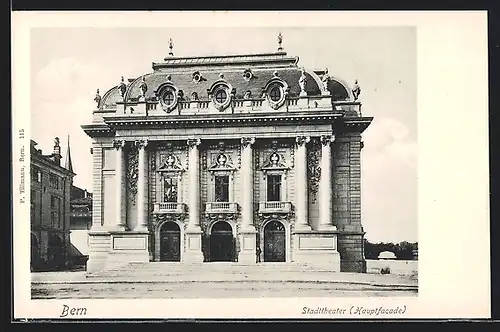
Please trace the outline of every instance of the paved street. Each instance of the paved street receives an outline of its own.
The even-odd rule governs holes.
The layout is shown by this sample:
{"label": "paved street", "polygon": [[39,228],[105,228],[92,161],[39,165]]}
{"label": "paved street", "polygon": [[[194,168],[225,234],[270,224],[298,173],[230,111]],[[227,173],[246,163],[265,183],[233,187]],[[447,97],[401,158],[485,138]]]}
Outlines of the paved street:
{"label": "paved street", "polygon": [[35,284],[32,288],[32,299],[90,298],[97,299],[126,298],[230,298],[267,297],[330,297],[403,296],[416,296],[417,292],[415,288],[391,287],[383,287],[355,284],[299,282],[281,283],[257,282],[240,282],[236,283],[228,282],[194,283],[162,283],[155,282],[151,283],[84,283],[54,284]]}
{"label": "paved street", "polygon": [[396,275],[385,275],[364,273],[341,273],[310,266],[270,264],[263,265],[213,264],[180,264],[164,262],[160,263],[132,263],[89,275],[85,271],[69,272],[50,272],[32,273],[32,298],[37,299],[64,298],[202,298],[281,297],[368,296],[417,296],[418,283],[416,278],[405,277]]}

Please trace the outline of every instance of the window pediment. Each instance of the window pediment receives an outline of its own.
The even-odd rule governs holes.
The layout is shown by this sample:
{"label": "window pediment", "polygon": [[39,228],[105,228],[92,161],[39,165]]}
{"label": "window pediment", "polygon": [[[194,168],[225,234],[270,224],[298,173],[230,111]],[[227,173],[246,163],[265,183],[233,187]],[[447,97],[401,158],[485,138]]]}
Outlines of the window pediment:
{"label": "window pediment", "polygon": [[156,170],[159,172],[182,172],[185,170],[184,169],[181,164],[179,158],[172,154],[169,154],[162,160],[160,165],[162,165]]}
{"label": "window pediment", "polygon": [[214,156],[211,166],[207,169],[211,172],[230,172],[230,173],[236,170],[236,167],[235,167],[231,157],[227,154],[223,153],[221,153]]}
{"label": "window pediment", "polygon": [[279,153],[275,152],[272,152],[266,159],[263,166],[261,168],[262,171],[276,171],[283,170],[281,171],[289,170],[289,168],[284,161],[284,159]]}

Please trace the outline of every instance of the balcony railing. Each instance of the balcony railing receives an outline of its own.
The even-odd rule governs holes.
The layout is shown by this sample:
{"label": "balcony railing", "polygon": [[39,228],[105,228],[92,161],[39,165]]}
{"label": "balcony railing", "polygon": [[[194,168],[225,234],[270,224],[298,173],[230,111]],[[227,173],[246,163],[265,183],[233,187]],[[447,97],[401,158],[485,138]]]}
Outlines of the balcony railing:
{"label": "balcony railing", "polygon": [[259,202],[259,213],[290,213],[292,210],[292,206],[291,202],[277,201],[274,201],[270,202]]}
{"label": "balcony railing", "polygon": [[168,202],[164,202],[162,203],[155,203],[154,206],[154,212],[157,213],[184,213],[185,211],[185,207],[186,207],[185,203]]}
{"label": "balcony railing", "polygon": [[234,202],[207,202],[206,205],[206,213],[236,213],[238,210],[238,204]]}

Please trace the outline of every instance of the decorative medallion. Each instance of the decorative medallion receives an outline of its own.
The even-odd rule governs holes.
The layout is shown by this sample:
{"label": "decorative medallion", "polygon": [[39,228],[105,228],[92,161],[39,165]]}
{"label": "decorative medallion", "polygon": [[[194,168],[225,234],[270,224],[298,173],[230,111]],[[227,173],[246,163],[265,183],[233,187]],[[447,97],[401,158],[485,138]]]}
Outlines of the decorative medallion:
{"label": "decorative medallion", "polygon": [[251,69],[247,68],[249,69],[245,69],[243,73],[243,77],[245,81],[249,82],[253,77],[254,79],[254,75]]}
{"label": "decorative medallion", "polygon": [[205,80],[199,71],[197,71],[192,74],[192,76],[193,82],[198,83]]}
{"label": "decorative medallion", "polygon": [[320,162],[321,146],[321,142],[314,138],[311,142],[311,147],[308,152],[308,172],[309,186],[309,190],[312,195],[312,202],[315,203],[317,199],[317,195],[319,187],[319,182],[321,173]]}

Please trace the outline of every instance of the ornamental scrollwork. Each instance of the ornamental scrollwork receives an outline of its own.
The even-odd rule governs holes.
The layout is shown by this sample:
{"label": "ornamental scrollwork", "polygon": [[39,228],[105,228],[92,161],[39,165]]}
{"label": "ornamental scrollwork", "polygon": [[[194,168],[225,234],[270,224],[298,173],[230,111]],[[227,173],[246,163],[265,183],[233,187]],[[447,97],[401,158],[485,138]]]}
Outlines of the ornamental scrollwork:
{"label": "ornamental scrollwork", "polygon": [[308,155],[308,168],[309,190],[312,195],[312,202],[315,203],[317,199],[317,197],[319,186],[320,174],[321,176],[320,162],[321,144],[318,140],[314,139],[309,150]]}
{"label": "ornamental scrollwork", "polygon": [[138,171],[138,152],[136,148],[131,148],[128,154],[127,173],[127,187],[129,199],[134,206],[136,202],[137,191]]}
{"label": "ornamental scrollwork", "polygon": [[166,222],[178,222],[184,225],[184,229],[187,225],[186,218],[186,214],[184,213],[167,213],[169,214],[161,213],[156,213],[154,214],[153,215],[153,221],[151,226],[151,230],[153,230],[157,228],[161,223]]}

